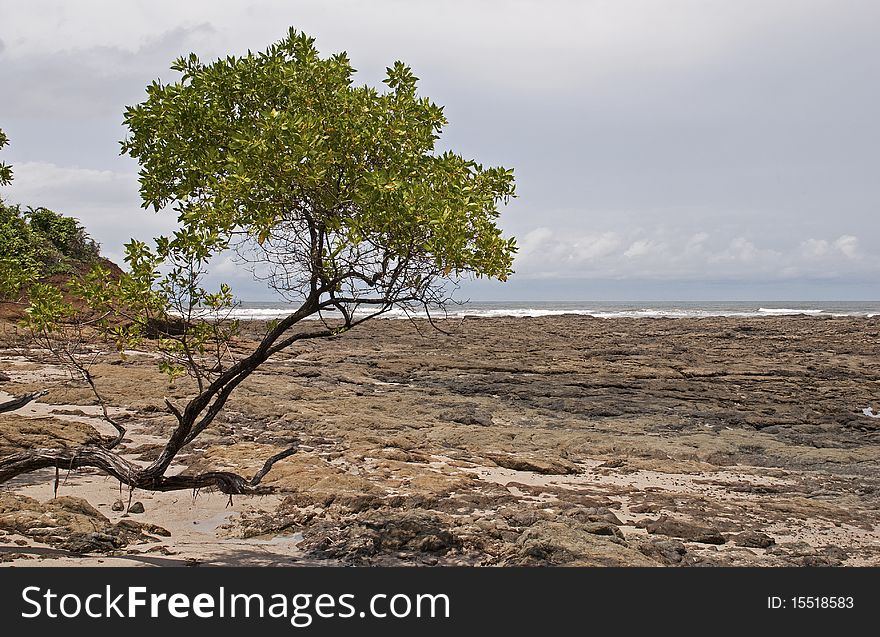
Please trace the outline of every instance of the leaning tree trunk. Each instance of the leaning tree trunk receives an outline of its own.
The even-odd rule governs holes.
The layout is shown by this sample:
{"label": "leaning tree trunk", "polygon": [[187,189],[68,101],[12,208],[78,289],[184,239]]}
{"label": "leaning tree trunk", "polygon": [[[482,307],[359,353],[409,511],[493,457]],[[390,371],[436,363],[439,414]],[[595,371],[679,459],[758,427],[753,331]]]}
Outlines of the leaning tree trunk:
{"label": "leaning tree trunk", "polygon": [[[0,484],[20,475],[47,468],[56,468],[56,485],[58,471],[88,467],[97,469],[115,478],[132,489],[166,491],[214,488],[230,496],[238,494],[263,494],[272,490],[259,484],[275,463],[298,452],[296,444],[266,460],[262,468],[249,479],[229,471],[211,471],[193,475],[164,475],[179,452],[206,429],[220,412],[234,389],[270,357],[296,341],[331,336],[333,330],[322,330],[316,333],[287,334],[288,330],[304,318],[320,309],[316,298],[312,297],[297,311],[284,319],[268,333],[250,355],[238,361],[196,396],[181,410],[166,399],[166,404],[177,420],[178,424],[158,458],[148,466],[144,467],[134,464],[111,450],[125,431],[114,424],[120,432],[115,442],[105,445],[88,445],[70,448],[33,448],[0,458]],[[25,395],[3,403],[1,411],[10,411],[21,407],[48,392],[43,391]]]}
{"label": "leaning tree trunk", "polygon": [[[281,320],[265,335],[251,354],[237,361],[206,386],[181,409],[166,398],[167,409],[176,417],[177,425],[156,460],[145,467],[134,464],[111,449],[122,440],[125,430],[109,418],[105,408],[104,415],[117,429],[119,434],[113,442],[103,445],[89,445],[72,448],[33,448],[0,458],[0,484],[20,475],[46,468],[56,468],[56,486],[58,471],[88,467],[95,468],[115,478],[132,489],[163,491],[215,488],[226,494],[265,494],[273,489],[259,484],[275,463],[296,453],[299,448],[296,444],[267,459],[261,469],[249,479],[229,471],[211,471],[193,475],[165,475],[179,452],[206,430],[221,411],[235,389],[273,355],[302,340],[331,337],[354,327],[387,310],[392,304],[386,299],[375,312],[357,320],[346,312],[344,329],[326,327],[317,331],[289,333],[292,327],[307,317],[331,306],[338,306],[338,300],[319,302],[322,289],[315,289],[300,309]],[[48,392],[35,392],[9,401],[0,406],[0,412],[19,408]],[[86,379],[95,390],[90,374]]]}
{"label": "leaning tree trunk", "polygon": [[[56,468],[56,489],[58,470],[72,470],[85,467],[95,468],[115,478],[132,489],[163,491],[215,488],[228,495],[267,493],[270,489],[260,486],[260,482],[276,462],[292,455],[298,450],[295,445],[267,459],[262,468],[249,479],[229,471],[212,471],[194,475],[181,475],[167,476],[157,473],[154,466],[145,468],[132,463],[108,448],[96,445],[86,445],[72,448],[32,448],[0,458],[0,484],[20,475],[47,468]],[[15,397],[0,404],[0,413],[15,411],[49,392],[43,390]]]}

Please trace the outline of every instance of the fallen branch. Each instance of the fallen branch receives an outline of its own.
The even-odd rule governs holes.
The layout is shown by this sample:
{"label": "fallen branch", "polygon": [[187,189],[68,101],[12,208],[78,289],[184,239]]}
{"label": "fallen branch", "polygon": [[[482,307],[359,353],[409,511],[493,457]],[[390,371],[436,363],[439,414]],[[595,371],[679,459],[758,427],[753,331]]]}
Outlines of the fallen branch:
{"label": "fallen branch", "polygon": [[297,447],[290,448],[268,459],[260,470],[249,480],[235,473],[226,471],[211,471],[193,475],[156,476],[147,472],[141,467],[102,447],[90,445],[74,448],[37,448],[0,458],[0,484],[19,475],[46,468],[63,469],[69,471],[85,467],[95,468],[115,478],[132,489],[140,489],[156,491],[168,491],[213,488],[230,495],[249,495],[270,493],[273,489],[259,484],[276,462],[297,452]]}
{"label": "fallen branch", "polygon": [[2,413],[16,410],[28,404],[34,400],[48,393],[46,389],[16,397],[6,402],[0,403],[0,413]]}

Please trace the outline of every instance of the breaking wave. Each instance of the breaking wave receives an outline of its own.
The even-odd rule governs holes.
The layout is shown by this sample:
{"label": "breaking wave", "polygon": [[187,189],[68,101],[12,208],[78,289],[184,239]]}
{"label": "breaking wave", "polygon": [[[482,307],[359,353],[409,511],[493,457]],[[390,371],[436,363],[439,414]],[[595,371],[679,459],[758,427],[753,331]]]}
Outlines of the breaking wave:
{"label": "breaking wave", "polygon": [[[846,317],[858,317],[871,318],[880,316],[880,303],[849,303],[841,302],[815,303],[763,304],[740,302],[700,303],[696,302],[668,303],[536,302],[526,303],[504,302],[471,302],[465,304],[447,306],[445,312],[440,310],[432,311],[431,316],[437,318],[517,318],[577,315],[602,319],[637,318],[671,319],[686,318],[737,317],[746,318],[798,316],[823,318]],[[283,318],[296,309],[293,305],[279,303],[244,302],[229,313],[229,318],[244,320],[267,320]],[[425,318],[425,311],[409,312],[396,308],[380,316],[387,319]],[[326,312],[324,316],[330,319],[340,316],[334,312]]]}

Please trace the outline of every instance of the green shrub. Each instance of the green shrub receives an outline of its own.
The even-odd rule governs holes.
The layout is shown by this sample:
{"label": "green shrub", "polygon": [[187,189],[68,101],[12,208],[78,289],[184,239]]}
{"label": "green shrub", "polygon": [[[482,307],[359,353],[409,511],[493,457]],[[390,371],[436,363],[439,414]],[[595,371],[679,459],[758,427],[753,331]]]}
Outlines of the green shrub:
{"label": "green shrub", "polygon": [[55,274],[73,272],[79,265],[95,261],[99,255],[98,245],[89,237],[82,226],[74,219],[41,207],[22,212],[20,206],[7,205],[0,199],[0,297],[7,299],[17,298],[25,287],[41,278]]}

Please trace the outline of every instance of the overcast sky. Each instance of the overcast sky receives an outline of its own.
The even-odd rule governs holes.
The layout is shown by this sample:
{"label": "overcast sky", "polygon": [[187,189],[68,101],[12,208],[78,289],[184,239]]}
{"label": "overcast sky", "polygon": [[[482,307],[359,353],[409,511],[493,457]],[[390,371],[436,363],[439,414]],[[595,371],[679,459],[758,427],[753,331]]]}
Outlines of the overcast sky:
{"label": "overcast sky", "polygon": [[[173,227],[173,219],[139,209],[135,162],[118,154],[123,107],[144,100],[144,88],[153,78],[175,79],[167,67],[176,56],[194,51],[204,60],[266,47],[293,26],[315,37],[322,54],[347,50],[361,83],[377,84],[392,61],[403,59],[421,79],[421,93],[444,105],[450,122],[442,144],[485,163],[515,168],[519,197],[503,212],[501,226],[520,243],[515,276],[508,285],[470,285],[464,291],[474,299],[880,299],[880,3],[875,0],[643,0],[406,2],[400,1],[131,2],[0,0],[0,126],[12,140],[0,158],[15,167],[15,182],[0,193],[9,202],[46,206],[79,217],[111,258],[118,259],[125,240],[152,236]],[[220,266],[222,275],[234,281],[245,299],[262,295],[227,264]]]}

